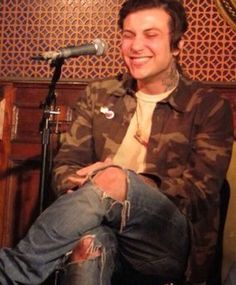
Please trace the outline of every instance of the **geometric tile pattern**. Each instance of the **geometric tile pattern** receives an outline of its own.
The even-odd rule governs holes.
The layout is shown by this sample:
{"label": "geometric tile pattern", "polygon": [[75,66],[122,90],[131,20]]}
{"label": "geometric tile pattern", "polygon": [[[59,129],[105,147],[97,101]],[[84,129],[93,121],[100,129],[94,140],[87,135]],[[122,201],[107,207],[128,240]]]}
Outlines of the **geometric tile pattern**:
{"label": "geometric tile pattern", "polygon": [[[0,77],[29,78],[51,78],[52,70],[47,62],[38,62],[31,60],[32,56],[51,50],[55,51],[62,47],[73,45],[79,45],[97,38],[104,39],[108,45],[107,54],[100,57],[96,56],[83,56],[67,59],[63,66],[61,79],[91,79],[104,77],[116,74],[125,69],[119,52],[120,38],[117,22],[118,9],[124,0],[5,0],[1,0],[0,5]],[[186,72],[191,78],[206,81],[236,81],[236,33],[220,14],[214,0],[184,0],[190,26],[185,39],[185,47],[181,55],[180,60]]]}

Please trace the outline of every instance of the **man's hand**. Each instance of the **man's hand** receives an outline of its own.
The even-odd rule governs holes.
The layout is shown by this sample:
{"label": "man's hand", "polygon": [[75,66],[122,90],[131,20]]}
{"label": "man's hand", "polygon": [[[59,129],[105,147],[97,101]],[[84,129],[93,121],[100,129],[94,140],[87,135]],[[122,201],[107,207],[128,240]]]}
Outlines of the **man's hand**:
{"label": "man's hand", "polygon": [[[72,182],[80,187],[81,186],[87,181],[89,174],[99,169],[107,166],[112,165],[112,159],[110,158],[105,158],[107,159],[103,162],[97,162],[81,169],[77,171],[76,172],[74,175],[68,177],[68,180]],[[67,193],[73,192],[73,190],[68,190]]]}

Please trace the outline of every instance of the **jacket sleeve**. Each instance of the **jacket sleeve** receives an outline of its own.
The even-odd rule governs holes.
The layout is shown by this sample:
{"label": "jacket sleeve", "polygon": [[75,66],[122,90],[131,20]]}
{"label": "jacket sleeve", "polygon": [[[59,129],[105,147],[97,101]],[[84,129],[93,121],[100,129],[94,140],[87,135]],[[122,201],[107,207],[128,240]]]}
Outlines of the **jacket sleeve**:
{"label": "jacket sleeve", "polygon": [[91,91],[90,86],[87,86],[85,93],[80,95],[74,109],[74,118],[69,130],[65,135],[64,140],[61,146],[59,151],[55,157],[54,162],[52,176],[53,176],[52,180],[53,188],[57,195],[64,193],[67,189],[71,189],[76,186],[67,180],[68,176],[75,174],[76,171],[85,166],[92,163],[94,160],[94,151],[92,135],[92,125],[93,103],[90,98],[94,98],[95,95],[91,96]]}
{"label": "jacket sleeve", "polygon": [[228,100],[218,97],[217,100],[212,97],[203,100],[198,108],[195,125],[192,138],[191,149],[187,162],[180,176],[175,178],[170,176],[160,177],[161,182],[160,187],[161,191],[165,193],[189,219],[193,222],[198,220],[205,216],[208,212],[210,207],[215,207],[219,202],[219,191],[225,179],[231,156],[233,139],[233,124],[232,111]]}

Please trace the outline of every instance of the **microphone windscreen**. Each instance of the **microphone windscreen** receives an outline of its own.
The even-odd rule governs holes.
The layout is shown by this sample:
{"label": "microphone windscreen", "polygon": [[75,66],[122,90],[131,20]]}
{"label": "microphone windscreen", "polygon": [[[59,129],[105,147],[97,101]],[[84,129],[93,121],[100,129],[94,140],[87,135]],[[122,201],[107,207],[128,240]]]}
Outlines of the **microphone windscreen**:
{"label": "microphone windscreen", "polygon": [[102,55],[106,52],[107,48],[107,43],[103,40],[99,39],[95,39],[93,42],[96,46],[96,51],[97,49],[96,55]]}

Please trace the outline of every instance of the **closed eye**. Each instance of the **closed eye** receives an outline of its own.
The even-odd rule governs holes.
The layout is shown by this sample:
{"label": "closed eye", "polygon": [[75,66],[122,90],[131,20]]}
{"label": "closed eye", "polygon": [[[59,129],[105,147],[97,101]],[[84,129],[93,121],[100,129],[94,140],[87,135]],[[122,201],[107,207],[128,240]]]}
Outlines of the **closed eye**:
{"label": "closed eye", "polygon": [[130,39],[134,37],[135,36],[134,33],[130,32],[123,32],[122,35],[122,37],[126,39]]}

